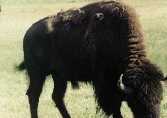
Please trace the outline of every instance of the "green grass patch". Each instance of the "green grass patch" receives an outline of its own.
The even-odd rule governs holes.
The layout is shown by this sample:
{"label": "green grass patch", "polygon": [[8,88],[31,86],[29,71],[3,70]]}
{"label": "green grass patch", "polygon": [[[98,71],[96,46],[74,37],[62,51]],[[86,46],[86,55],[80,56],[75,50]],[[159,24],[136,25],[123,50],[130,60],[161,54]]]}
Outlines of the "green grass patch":
{"label": "green grass patch", "polygon": [[[28,86],[28,81],[25,73],[20,73],[15,71],[14,68],[15,65],[22,61],[23,57],[22,46],[22,40],[26,31],[31,25],[31,24],[44,17],[48,15],[54,14],[61,9],[65,9],[82,6],[88,2],[80,2],[76,0],[73,2],[67,2],[71,0],[61,2],[56,0],[48,0],[46,3],[46,0],[36,0],[35,3],[31,0],[4,0],[0,2],[2,5],[2,11],[0,14],[0,58],[0,98],[0,117],[5,118],[30,118],[28,102],[27,98],[25,95],[26,90]],[[127,0],[129,1],[123,0],[126,2],[135,7],[141,21],[145,35],[147,49],[149,58],[155,63],[160,66],[165,74],[167,74],[167,52],[166,54],[167,46],[167,37],[166,33],[167,29],[167,1],[165,0],[154,1],[150,0]],[[101,118],[100,114],[95,115],[95,104],[93,96],[93,91],[91,87],[86,85],[82,85],[81,89],[77,90],[72,90],[69,84],[65,100],[68,108],[73,118]],[[54,104],[51,99],[51,95],[53,87],[53,83],[50,77],[46,82],[44,89],[40,99],[39,110],[39,114],[40,118],[45,118],[52,117],[59,118],[60,116],[59,112],[54,106]],[[164,88],[164,99],[161,106],[161,118],[167,118],[167,92]],[[131,113],[126,104],[123,104],[122,111],[125,118],[132,118]]]}

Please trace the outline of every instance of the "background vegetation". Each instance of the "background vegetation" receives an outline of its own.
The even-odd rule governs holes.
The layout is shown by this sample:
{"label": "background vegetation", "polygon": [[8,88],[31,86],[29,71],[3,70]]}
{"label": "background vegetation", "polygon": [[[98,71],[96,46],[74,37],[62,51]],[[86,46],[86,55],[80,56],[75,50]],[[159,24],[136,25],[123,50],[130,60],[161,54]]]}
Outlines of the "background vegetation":
{"label": "background vegetation", "polygon": [[[28,86],[28,80],[24,78],[27,78],[24,73],[19,73],[14,70],[14,66],[19,63],[23,58],[22,45],[22,40],[25,33],[28,28],[36,21],[48,15],[54,14],[61,9],[65,9],[77,7],[81,6],[92,1],[89,0],[79,0],[81,1],[73,0],[2,0],[0,2],[2,8],[2,12],[0,14],[0,117],[5,118],[30,118],[28,102],[27,98],[25,95],[26,90]],[[167,74],[167,11],[167,0],[160,0],[156,1],[152,0],[125,0],[123,1],[135,7],[141,21],[145,35],[148,54],[149,58],[155,63],[160,66],[165,74]],[[93,92],[92,88],[88,85],[82,84],[81,89],[77,90],[72,90],[69,84],[65,100],[70,113],[73,118],[101,118],[100,114],[95,115],[95,104],[93,96]],[[40,118],[47,118],[49,117],[60,118],[60,114],[55,107],[51,99],[51,95],[53,87],[53,81],[48,77],[42,94],[40,99],[39,110],[39,114]],[[165,87],[164,92],[164,98],[161,107],[161,118],[167,118],[167,92]],[[125,118],[132,118],[131,112],[124,102],[122,109]]]}

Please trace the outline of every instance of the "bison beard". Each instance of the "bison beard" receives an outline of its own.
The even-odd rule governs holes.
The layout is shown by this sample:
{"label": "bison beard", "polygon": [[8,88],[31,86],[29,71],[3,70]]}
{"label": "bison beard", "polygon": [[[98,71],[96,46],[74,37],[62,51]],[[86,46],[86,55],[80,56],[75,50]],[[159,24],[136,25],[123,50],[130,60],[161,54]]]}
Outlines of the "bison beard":
{"label": "bison beard", "polygon": [[[94,89],[95,95],[99,108],[102,109],[107,116],[113,115],[113,118],[123,118],[120,111],[121,103],[124,99],[127,101],[134,114],[134,118],[159,118],[159,107],[162,96],[162,89],[160,81],[164,79],[162,74],[157,67],[149,62],[146,56],[143,41],[144,37],[138,20],[135,11],[127,5],[114,1],[110,1],[106,2],[99,2],[88,5],[75,10],[69,10],[64,12],[60,12],[54,16],[47,17],[37,22],[30,27],[25,36],[23,44],[24,52],[24,61],[20,66],[21,70],[26,69],[30,79],[30,84],[27,93],[29,100],[31,115],[32,118],[38,118],[37,111],[39,97],[42,90],[43,84],[47,75],[51,74],[54,81],[54,88],[52,97],[63,118],[70,118],[70,117],[63,100],[67,85],[67,81],[71,82],[74,88],[79,87],[78,82],[86,82],[91,83]],[[122,84],[128,88],[131,92],[121,89],[120,91],[118,82],[119,78],[123,72]],[[142,84],[144,88],[137,88]]]}

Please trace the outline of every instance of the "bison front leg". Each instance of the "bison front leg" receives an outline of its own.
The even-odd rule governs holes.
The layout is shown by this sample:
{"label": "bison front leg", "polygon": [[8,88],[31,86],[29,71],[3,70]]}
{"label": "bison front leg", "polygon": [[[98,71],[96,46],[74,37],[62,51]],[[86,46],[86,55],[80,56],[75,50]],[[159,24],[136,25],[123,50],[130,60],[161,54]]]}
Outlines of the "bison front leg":
{"label": "bison front leg", "polygon": [[120,111],[122,99],[120,94],[119,93],[119,92],[115,86],[115,84],[109,82],[105,82],[103,78],[101,79],[100,80],[95,82],[94,85],[94,90],[97,102],[99,107],[103,110],[107,117],[113,116],[113,118],[123,118],[122,114],[121,116],[121,111]]}
{"label": "bison front leg", "polygon": [[52,98],[56,105],[56,106],[61,114],[63,118],[71,118],[68,112],[64,103],[64,98],[67,86],[67,81],[63,79],[65,78],[60,78],[58,77],[57,79],[55,75],[52,75],[54,83],[54,89],[52,94]]}

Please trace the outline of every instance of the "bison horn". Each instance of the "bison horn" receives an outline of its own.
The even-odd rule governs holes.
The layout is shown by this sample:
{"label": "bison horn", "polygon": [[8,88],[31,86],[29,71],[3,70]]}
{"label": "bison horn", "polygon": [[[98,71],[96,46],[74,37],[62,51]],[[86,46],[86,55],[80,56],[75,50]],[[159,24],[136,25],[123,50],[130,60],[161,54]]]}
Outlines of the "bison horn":
{"label": "bison horn", "polygon": [[96,18],[101,21],[102,20],[104,19],[104,14],[102,13],[96,13]]}
{"label": "bison horn", "polygon": [[118,81],[117,85],[122,91],[123,89],[124,91],[125,87],[122,81],[123,77],[123,74],[121,74],[120,79]]}
{"label": "bison horn", "polygon": [[128,87],[129,86],[124,85],[122,79],[123,81],[123,74],[121,74],[120,79],[119,79],[117,84],[118,88],[126,94],[129,94],[133,92],[132,88]]}

